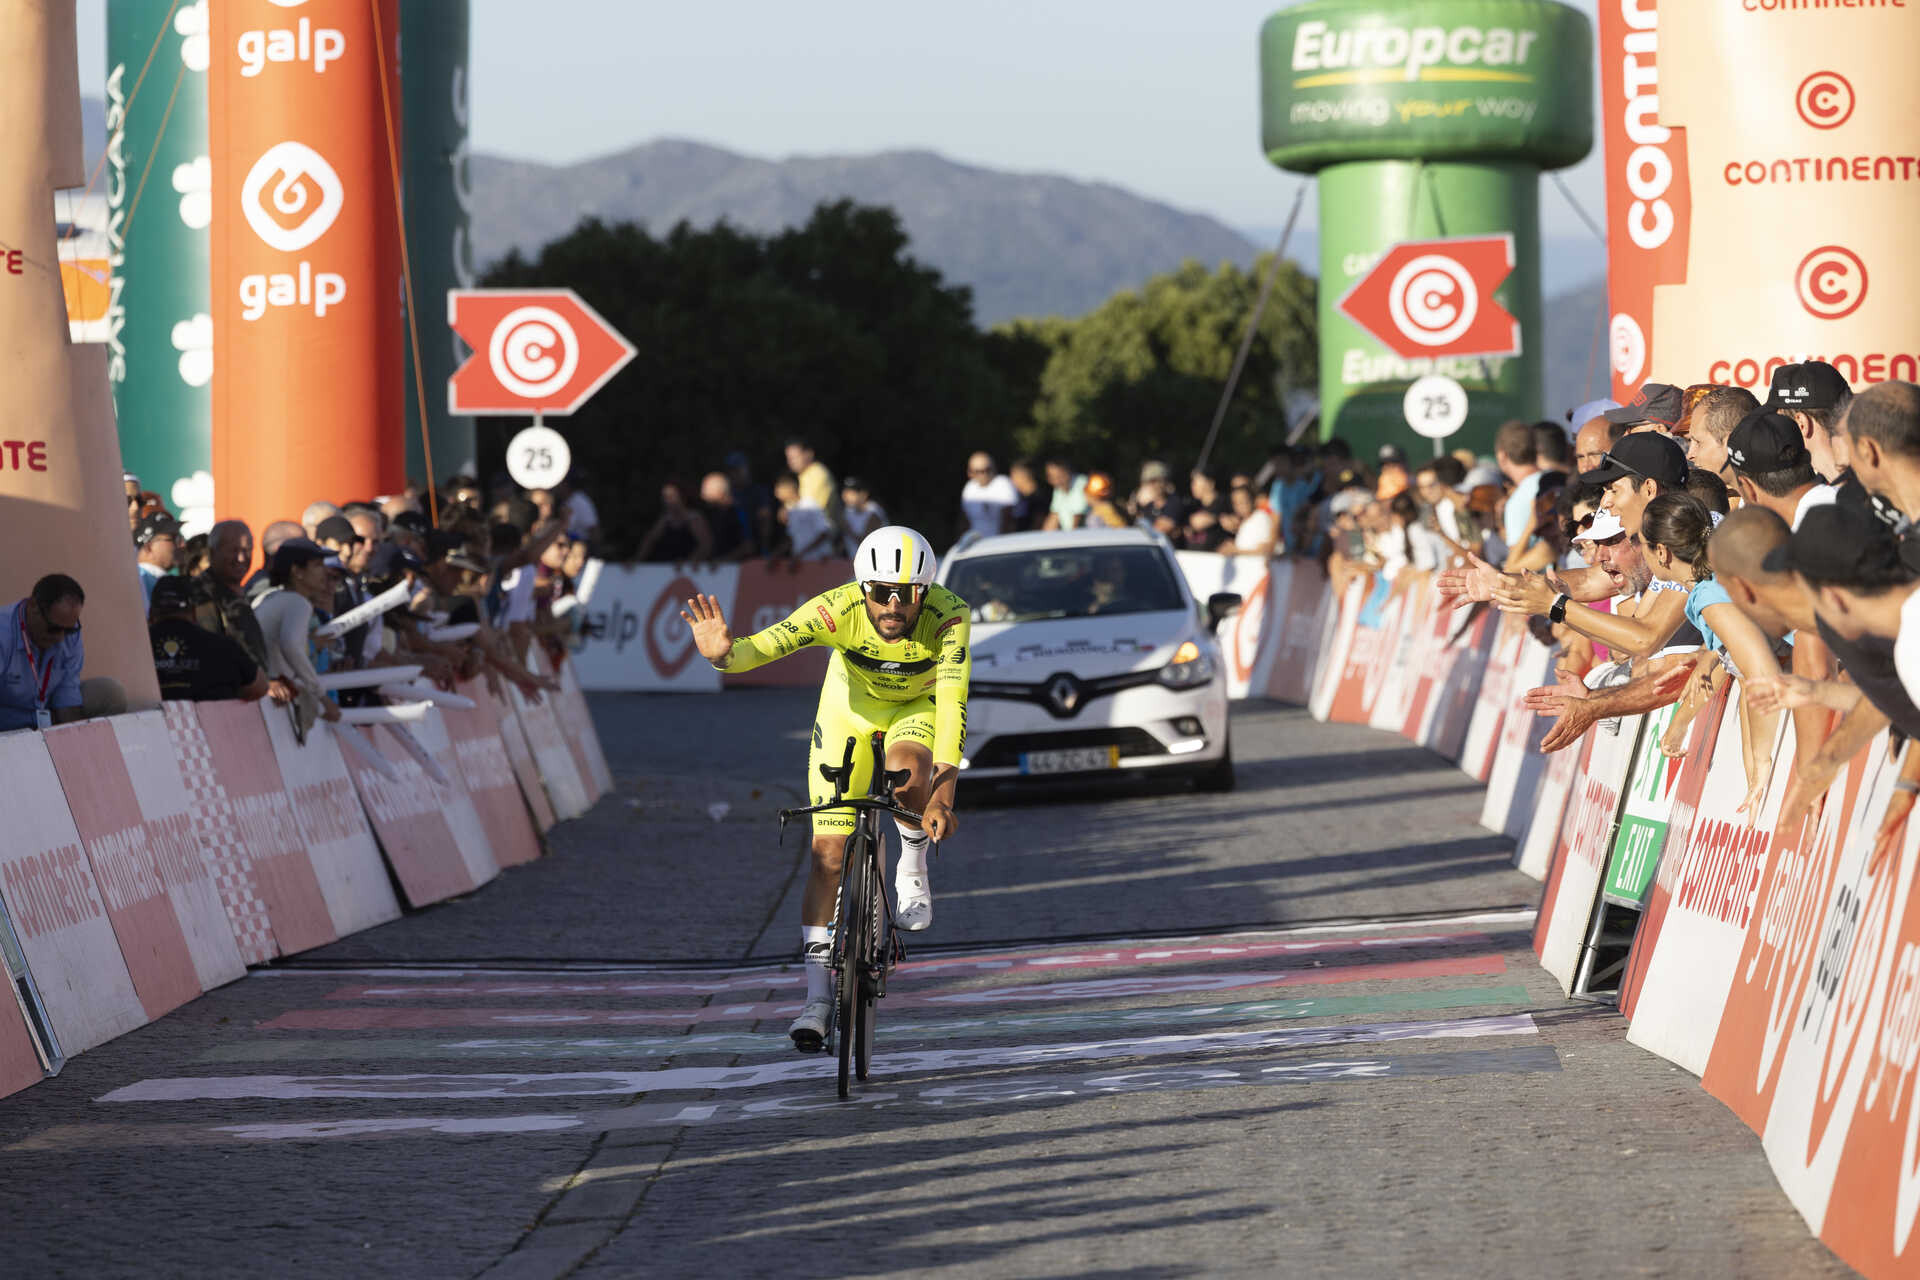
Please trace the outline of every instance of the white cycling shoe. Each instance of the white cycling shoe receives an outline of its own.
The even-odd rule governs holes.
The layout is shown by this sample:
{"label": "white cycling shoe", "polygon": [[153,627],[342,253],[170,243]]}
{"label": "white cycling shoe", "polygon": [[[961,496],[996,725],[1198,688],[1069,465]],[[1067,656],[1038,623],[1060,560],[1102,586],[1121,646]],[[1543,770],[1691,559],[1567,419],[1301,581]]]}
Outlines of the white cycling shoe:
{"label": "white cycling shoe", "polygon": [[823,999],[806,1003],[801,1013],[791,1024],[789,1033],[796,1050],[807,1053],[816,1053],[825,1048],[827,1031],[832,1018],[832,1001]]}
{"label": "white cycling shoe", "polygon": [[898,902],[896,920],[902,931],[919,932],[928,929],[933,921],[932,897],[929,877],[924,875],[900,879],[895,885]]}

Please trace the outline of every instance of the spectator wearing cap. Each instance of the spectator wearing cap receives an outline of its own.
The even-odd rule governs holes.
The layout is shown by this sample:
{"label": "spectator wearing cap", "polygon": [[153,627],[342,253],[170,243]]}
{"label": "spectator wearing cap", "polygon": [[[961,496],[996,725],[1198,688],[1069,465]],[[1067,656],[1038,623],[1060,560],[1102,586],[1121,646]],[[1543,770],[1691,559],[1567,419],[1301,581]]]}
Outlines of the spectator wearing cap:
{"label": "spectator wearing cap", "polygon": [[270,677],[235,642],[197,626],[193,620],[193,584],[183,577],[165,577],[155,582],[149,606],[149,637],[162,699],[169,701],[239,700],[254,701],[266,696]]}
{"label": "spectator wearing cap", "polygon": [[1798,424],[1787,414],[1763,408],[1748,415],[1728,436],[1728,458],[1735,475],[1735,487],[1743,502],[1771,509],[1796,530],[1808,512],[1816,507],[1833,503],[1838,493],[1834,486],[1820,482]]}
{"label": "spectator wearing cap", "polygon": [[80,620],[86,597],[79,583],[67,575],[54,573],[37,580],[29,595],[0,611],[0,731],[51,726],[80,718],[83,699],[79,674],[85,662]]}
{"label": "spectator wearing cap", "polygon": [[268,567],[269,587],[252,606],[267,646],[267,670],[272,678],[288,682],[300,696],[302,706],[332,720],[338,718],[338,706],[321,695],[311,633],[321,617],[330,616],[337,588],[336,572],[345,572],[340,559],[309,539],[297,538],[286,541],[276,551]]}
{"label": "spectator wearing cap", "polygon": [[1064,457],[1057,456],[1048,460],[1045,466],[1046,478],[1052,492],[1047,514],[1042,527],[1049,530],[1078,528],[1086,521],[1089,505],[1087,489],[1088,477],[1076,471]]}
{"label": "spectator wearing cap", "polygon": [[169,515],[157,514],[143,518],[133,537],[137,548],[136,558],[144,599],[150,604],[154,583],[174,570],[180,544],[178,523]]}
{"label": "spectator wearing cap", "polygon": [[1653,433],[1671,437],[1677,430],[1685,412],[1685,392],[1672,384],[1649,382],[1644,384],[1632,402],[1617,409],[1608,411],[1604,415],[1609,421],[1626,426],[1628,434]]}
{"label": "spectator wearing cap", "polygon": [[1171,537],[1176,534],[1185,521],[1185,509],[1173,488],[1170,468],[1163,461],[1151,460],[1141,466],[1140,482],[1133,505],[1134,520]]}
{"label": "spectator wearing cap", "polygon": [[712,542],[710,556],[713,562],[732,562],[745,559],[753,554],[754,544],[745,514],[735,500],[730,482],[725,472],[713,471],[702,477],[700,493],[702,509],[707,522]]}
{"label": "spectator wearing cap", "polygon": [[1745,388],[1734,386],[1714,388],[1701,397],[1690,412],[1687,432],[1687,458],[1691,467],[1715,474],[1730,486],[1733,474],[1727,458],[1727,440],[1734,428],[1761,405],[1756,397]]}
{"label": "spectator wearing cap", "polygon": [[1847,435],[1840,428],[1854,395],[1845,378],[1829,363],[1817,360],[1781,366],[1772,373],[1766,408],[1786,414],[1800,430],[1816,474],[1829,483],[1838,482],[1850,464]]}
{"label": "spectator wearing cap", "polygon": [[1510,556],[1524,550],[1532,519],[1534,499],[1537,493],[1540,473],[1536,458],[1536,446],[1532,424],[1512,420],[1502,425],[1496,433],[1494,444],[1495,463],[1500,473],[1512,487],[1504,502],[1501,525],[1503,542]]}
{"label": "spectator wearing cap", "polygon": [[313,539],[321,548],[334,554],[340,561],[344,569],[351,572],[356,561],[364,562],[365,540],[344,515],[332,515],[319,522]]}
{"label": "spectator wearing cap", "polygon": [[843,521],[842,554],[850,559],[862,540],[873,531],[890,523],[889,516],[882,506],[874,501],[867,483],[858,476],[849,475],[842,484]]}
{"label": "spectator wearing cap", "polygon": [[963,488],[960,501],[968,532],[982,537],[1012,530],[1015,509],[1019,502],[1019,495],[1010,479],[998,473],[994,458],[983,450],[970,455],[967,464],[967,480]]}
{"label": "spectator wearing cap", "polygon": [[[1603,507],[1614,512],[1631,538],[1638,536],[1641,513],[1653,498],[1683,489],[1688,471],[1684,450],[1670,437],[1657,433],[1629,433],[1608,451],[1599,467],[1578,476],[1582,483],[1604,486],[1607,495]],[[1628,413],[1634,410],[1624,409],[1614,413]]]}

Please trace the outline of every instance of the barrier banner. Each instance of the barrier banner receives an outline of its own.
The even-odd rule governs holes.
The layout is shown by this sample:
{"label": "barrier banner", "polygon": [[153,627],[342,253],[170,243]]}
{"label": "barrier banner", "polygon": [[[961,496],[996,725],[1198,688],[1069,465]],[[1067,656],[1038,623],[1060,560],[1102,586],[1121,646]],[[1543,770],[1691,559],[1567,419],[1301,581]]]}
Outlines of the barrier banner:
{"label": "barrier banner", "polygon": [[[816,595],[847,582],[854,576],[849,560],[811,561],[779,561],[753,560],[739,564],[732,596],[719,596],[725,605],[730,602],[726,615],[733,635],[748,635],[782,621]],[[725,675],[716,682],[728,687],[818,687],[823,681],[830,650],[808,647],[787,658],[749,672]],[[676,646],[688,631],[675,609],[671,614],[672,625],[680,630],[670,638]],[[708,666],[695,655],[692,666]]]}
{"label": "barrier banner", "polygon": [[1784,770],[1759,813],[1750,818],[1737,812],[1747,789],[1742,753],[1739,703],[1723,692],[1698,715],[1674,793],[1665,843],[1623,978],[1619,1007],[1630,1019],[1628,1039],[1698,1074],[1704,1069],[1740,950],[1757,881],[1784,786]]}
{"label": "barrier banner", "polygon": [[[210,855],[236,935],[246,935],[260,927],[259,915],[246,900],[249,893],[262,904],[275,953],[291,954],[333,941],[338,937],[325,896],[285,786],[263,716],[289,717],[286,707],[230,701],[191,703],[181,708],[196,718],[207,755],[203,758],[180,757],[198,809],[214,808],[224,815],[231,834]],[[242,937],[243,956],[259,949],[259,942]],[[212,824],[218,832],[222,824],[217,816]]]}
{"label": "barrier banner", "polygon": [[557,819],[547,795],[523,727],[515,711],[502,694],[495,693],[480,680],[473,680],[459,686],[461,692],[478,703],[483,702],[490,706],[524,802],[538,832],[543,834],[554,826]]}
{"label": "barrier banner", "polygon": [[1865,920],[1877,922],[1883,888],[1891,881],[1894,915],[1884,947],[1872,947],[1870,930],[1862,926],[1841,981],[1840,1022],[1822,1065],[1815,1115],[1816,1125],[1829,1121],[1820,1111],[1835,1072],[1844,1072],[1850,1086],[1857,1073],[1865,1072],[1833,1179],[1820,1236],[1841,1258],[1870,1276],[1912,1275],[1920,1266],[1920,1110],[1920,1078],[1916,1077],[1916,1033],[1920,1031],[1920,824],[1910,823],[1897,866],[1890,857],[1872,881]]}
{"label": "barrier banner", "polygon": [[[434,707],[416,724],[383,726],[373,735],[386,756],[410,783],[416,780],[434,796],[472,882],[477,888],[496,877],[500,870],[491,835],[467,787],[463,770],[441,710]],[[432,776],[399,735],[409,734],[414,745],[423,748],[438,768],[440,777]]]}
{"label": "barrier banner", "polygon": [[1421,743],[1438,707],[1437,694],[1444,681],[1447,670],[1458,654],[1453,641],[1453,627],[1457,620],[1451,611],[1441,611],[1433,582],[1429,579],[1421,584],[1418,610],[1407,631],[1409,654],[1408,672],[1400,698],[1397,722],[1388,726],[1415,743]]}
{"label": "barrier banner", "polygon": [[[1514,867],[1534,880],[1545,880],[1568,808],[1569,800],[1578,774],[1585,745],[1577,744],[1550,754],[1536,796],[1534,810],[1523,837],[1516,844]],[[1542,719],[1530,713],[1529,718]]]}
{"label": "barrier banner", "polygon": [[696,594],[711,594],[724,604],[736,600],[742,569],[739,565],[700,566],[655,564],[607,565],[603,568],[586,609],[587,634],[577,641],[573,656],[582,688],[591,691],[648,691],[715,692],[721,688],[721,675],[698,655],[689,628],[679,615],[686,599]]}
{"label": "barrier banner", "polygon": [[1373,578],[1363,575],[1351,581],[1333,611],[1335,620],[1329,642],[1322,644],[1315,656],[1308,710],[1316,721],[1328,723],[1355,640],[1361,606],[1373,588]]}
{"label": "barrier banner", "polygon": [[145,1024],[149,1019],[130,975],[43,736],[35,730],[0,733],[0,810],[6,814],[7,838],[0,842],[0,889],[61,1049],[71,1057]]}
{"label": "barrier banner", "polygon": [[[167,889],[174,913],[182,928],[202,991],[209,990],[245,976],[246,969],[194,829],[191,802],[162,712],[117,715],[103,722],[110,725],[145,828],[146,840]],[[58,767],[59,749],[50,745]]]}
{"label": "barrier banner", "polygon": [[551,698],[543,695],[538,703],[530,702],[515,685],[508,683],[505,687],[505,696],[524,732],[533,758],[555,814],[561,820],[573,819],[586,812],[589,806],[588,796],[572,752],[561,729]]}
{"label": "barrier banner", "polygon": [[[1811,921],[1809,981],[1783,1010],[1777,1086],[1765,1119],[1762,1143],[1781,1188],[1817,1234],[1822,1229],[1837,1167],[1865,1086],[1870,1044],[1861,1043],[1869,1025],[1878,1026],[1870,999],[1903,899],[1895,897],[1904,857],[1888,857],[1872,876],[1866,868],[1897,770],[1886,754],[1884,734],[1856,761],[1859,784],[1850,814],[1843,821],[1831,885]],[[1723,1040],[1730,1024],[1723,1022]]]}
{"label": "barrier banner", "polygon": [[1406,596],[1389,591],[1385,599],[1380,598],[1381,579],[1375,579],[1365,606],[1359,612],[1328,712],[1328,722],[1367,725],[1386,680],[1387,668],[1394,653],[1407,607]]}
{"label": "barrier banner", "polygon": [[590,710],[572,663],[562,663],[558,675],[561,685],[561,705],[564,710],[563,718],[570,724],[585,759],[584,779],[590,784],[596,798],[614,790],[614,781]]}
{"label": "barrier banner", "polygon": [[[1332,599],[1325,570],[1316,561],[1290,558],[1278,563],[1285,568],[1286,587],[1283,611],[1268,632],[1273,653],[1266,690],[1267,696],[1306,706],[1311,696],[1317,658],[1331,645],[1338,622],[1337,602]],[[1277,584],[1273,589],[1275,601],[1282,600]]]}
{"label": "barrier banner", "polygon": [[1480,782],[1488,781],[1499,742],[1499,736],[1509,701],[1515,668],[1527,637],[1525,629],[1501,615],[1495,625],[1495,635],[1462,745],[1459,767]]}
{"label": "barrier banner", "polygon": [[1266,688],[1273,659],[1268,636],[1271,593],[1275,590],[1273,575],[1281,563],[1248,556],[1230,556],[1204,551],[1177,551],[1176,559],[1190,590],[1204,611],[1210,596],[1227,591],[1242,596],[1242,604],[1222,622],[1217,632],[1226,666],[1229,699],[1238,701]]}
{"label": "barrier banner", "polygon": [[461,693],[476,704],[472,710],[441,708],[440,715],[449,736],[461,779],[490,836],[494,854],[501,868],[534,861],[542,852],[539,836],[531,822],[496,714],[496,706],[477,679],[461,686]]}
{"label": "barrier banner", "polygon": [[1389,732],[1404,733],[1414,691],[1427,660],[1423,655],[1423,645],[1427,646],[1432,623],[1430,579],[1423,576],[1401,593],[1402,609],[1397,628],[1377,662],[1385,664],[1377,678],[1378,690],[1374,696],[1368,722],[1371,727]]}
{"label": "barrier banner", "polygon": [[243,962],[248,965],[264,964],[278,954],[268,910],[258,891],[249,857],[231,801],[213,763],[211,751],[197,716],[195,703],[166,701],[162,706],[171,748],[180,765],[190,802],[190,812],[197,840]]}
{"label": "barrier banner", "polygon": [[1518,839],[1523,835],[1547,760],[1538,747],[1553,721],[1531,714],[1523,704],[1528,690],[1551,681],[1557,650],[1540,644],[1530,633],[1523,631],[1519,652],[1509,679],[1480,821],[1485,828]]}
{"label": "barrier banner", "polygon": [[1774,831],[1717,1033],[1702,1079],[1703,1085],[1757,1132],[1762,1132],[1780,1080],[1786,1037],[1811,983],[1822,946],[1821,926],[1834,891],[1849,822],[1861,792],[1863,777],[1884,752],[1884,735],[1849,762],[1829,789],[1819,812],[1791,829]]}
{"label": "barrier banner", "polygon": [[44,1070],[23,1012],[17,999],[0,997],[0,1097],[5,1097],[44,1079]]}
{"label": "barrier banner", "polygon": [[1589,731],[1587,752],[1549,872],[1534,935],[1534,950],[1547,970],[1568,994],[1572,993],[1590,927],[1624,789],[1644,717],[1632,716],[1600,722]]}
{"label": "barrier banner", "polygon": [[199,869],[187,830],[176,832],[157,850],[151,843],[110,723],[100,718],[46,730],[44,737],[125,962],[149,1021],[199,996],[201,989],[193,952],[171,898],[173,888],[190,883]]}
{"label": "barrier banner", "polygon": [[1416,742],[1457,764],[1461,761],[1474,710],[1482,690],[1493,644],[1498,636],[1500,615],[1488,605],[1474,605],[1467,609],[1450,611],[1446,614],[1449,639],[1445,661],[1436,675],[1437,686]]}
{"label": "barrier banner", "polygon": [[1661,738],[1671,725],[1676,707],[1670,704],[1647,713],[1630,776],[1602,890],[1608,901],[1636,908],[1643,906],[1668,834],[1673,799],[1672,790],[1680,775],[1680,761],[1667,757],[1660,746]]}
{"label": "barrier banner", "polygon": [[[572,699],[566,697],[564,682],[560,690],[544,694],[542,700],[547,706],[572,759],[584,803],[583,812],[593,806],[603,793],[590,757],[586,739],[598,739],[589,717],[578,713],[585,713],[584,698],[577,709]],[[536,675],[545,676],[553,674],[545,655],[535,645],[526,656],[529,667]]]}
{"label": "barrier banner", "polygon": [[369,766],[355,750],[341,752],[387,859],[409,904],[417,908],[472,890],[476,885],[440,806],[440,800],[421,767],[383,730],[376,733],[377,726],[342,726],[337,732],[361,735],[362,741],[394,764],[401,777],[392,779]]}
{"label": "barrier banner", "polygon": [[354,788],[334,727],[321,721],[310,728],[304,746],[294,738],[292,722],[282,707],[258,703],[278,770],[334,931],[343,936],[398,918],[401,913],[385,863]]}

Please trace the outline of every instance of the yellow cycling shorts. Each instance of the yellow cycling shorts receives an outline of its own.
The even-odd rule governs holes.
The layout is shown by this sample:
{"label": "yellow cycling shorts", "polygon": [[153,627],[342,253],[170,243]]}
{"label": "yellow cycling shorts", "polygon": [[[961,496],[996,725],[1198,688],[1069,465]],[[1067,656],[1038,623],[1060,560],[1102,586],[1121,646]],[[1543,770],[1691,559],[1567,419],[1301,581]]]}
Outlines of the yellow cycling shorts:
{"label": "yellow cycling shorts", "polygon": [[[811,736],[807,780],[810,804],[822,804],[833,798],[833,785],[820,775],[820,764],[838,768],[845,760],[847,738],[855,738],[852,778],[843,795],[858,796],[867,794],[873,771],[870,738],[874,732],[884,732],[888,749],[898,742],[912,742],[933,750],[935,731],[935,708],[931,695],[904,703],[885,702],[862,694],[846,679],[834,680],[831,671],[823,687]],[[849,835],[855,827],[854,810],[833,810],[812,815],[815,835]]]}

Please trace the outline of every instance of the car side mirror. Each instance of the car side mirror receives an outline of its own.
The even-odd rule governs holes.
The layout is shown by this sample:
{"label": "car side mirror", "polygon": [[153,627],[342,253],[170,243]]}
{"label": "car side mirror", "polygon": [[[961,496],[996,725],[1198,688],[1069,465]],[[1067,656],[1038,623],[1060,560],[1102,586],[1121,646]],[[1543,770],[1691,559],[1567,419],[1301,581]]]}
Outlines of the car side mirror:
{"label": "car side mirror", "polygon": [[1206,609],[1210,629],[1216,630],[1223,621],[1243,604],[1242,594],[1231,592],[1218,592],[1209,596]]}

